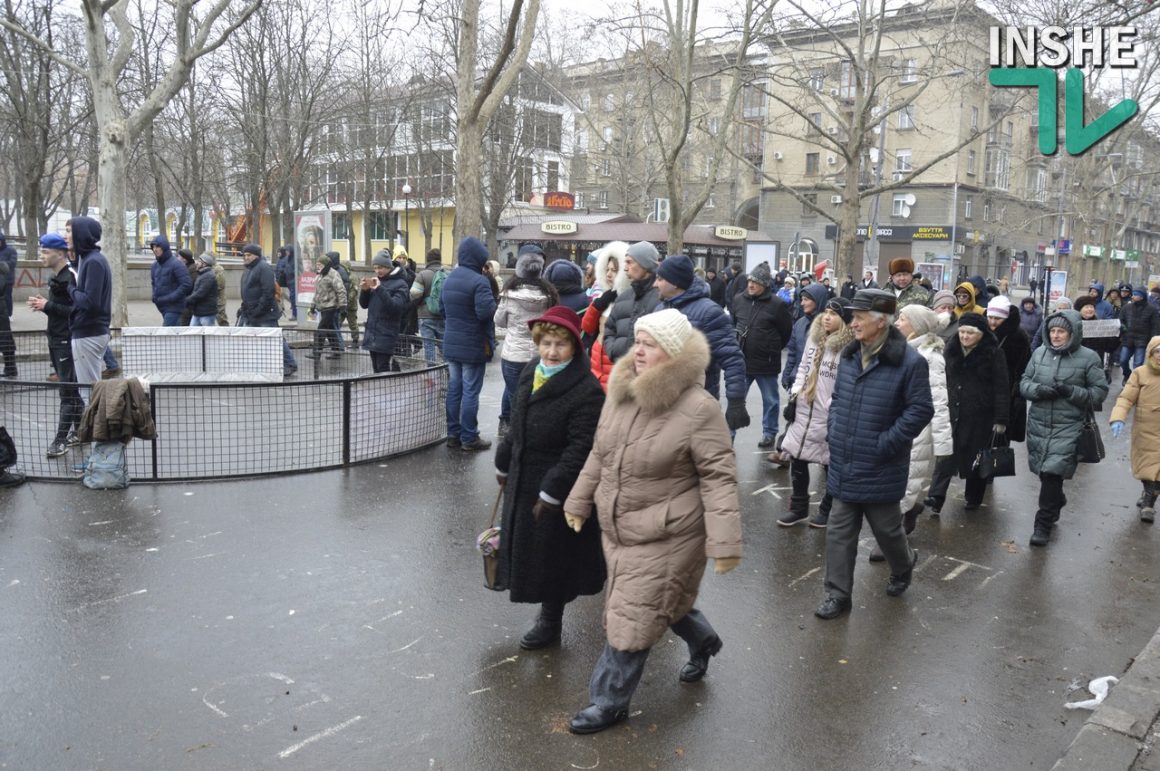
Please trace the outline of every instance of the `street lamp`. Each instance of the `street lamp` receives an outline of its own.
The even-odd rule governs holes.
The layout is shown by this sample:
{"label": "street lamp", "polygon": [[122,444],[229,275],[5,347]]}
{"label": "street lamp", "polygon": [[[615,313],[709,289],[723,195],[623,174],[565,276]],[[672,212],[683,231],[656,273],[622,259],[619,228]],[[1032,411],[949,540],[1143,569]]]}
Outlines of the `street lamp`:
{"label": "street lamp", "polygon": [[410,247],[409,240],[409,197],[412,191],[412,188],[409,184],[409,182],[405,182],[401,190],[404,196],[405,204],[405,212],[404,223],[407,229],[404,231],[408,234],[407,243],[403,246],[409,251]]}

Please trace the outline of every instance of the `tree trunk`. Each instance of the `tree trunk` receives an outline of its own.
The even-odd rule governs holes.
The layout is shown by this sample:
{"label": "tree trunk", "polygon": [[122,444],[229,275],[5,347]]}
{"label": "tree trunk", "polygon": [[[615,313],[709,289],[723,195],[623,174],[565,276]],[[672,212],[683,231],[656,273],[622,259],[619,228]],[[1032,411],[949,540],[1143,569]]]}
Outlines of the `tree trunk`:
{"label": "tree trunk", "polygon": [[126,267],[127,249],[124,216],[127,206],[127,185],[126,180],[128,151],[123,120],[119,117],[106,121],[98,157],[98,198],[101,204],[102,239],[101,250],[109,261],[113,277],[112,296],[112,327],[123,327],[127,325]]}
{"label": "tree trunk", "polygon": [[479,215],[482,205],[480,184],[482,169],[480,149],[482,145],[482,127],[478,123],[465,125],[461,120],[457,138],[456,176],[455,181],[455,219],[453,227],[454,240],[457,245],[463,238],[470,236],[481,237],[482,225]]}

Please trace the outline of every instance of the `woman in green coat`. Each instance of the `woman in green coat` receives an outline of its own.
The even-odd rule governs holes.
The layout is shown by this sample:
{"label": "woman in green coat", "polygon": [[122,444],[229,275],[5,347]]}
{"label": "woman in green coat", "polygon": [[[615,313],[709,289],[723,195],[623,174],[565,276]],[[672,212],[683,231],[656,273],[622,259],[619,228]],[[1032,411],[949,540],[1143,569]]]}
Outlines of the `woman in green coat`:
{"label": "woman in green coat", "polygon": [[1077,463],[1077,445],[1087,411],[1098,407],[1108,395],[1108,387],[1098,354],[1082,346],[1082,323],[1079,314],[1073,310],[1063,310],[1051,314],[1044,322],[1043,344],[1034,352],[1020,384],[1021,395],[1031,403],[1027,423],[1027,442],[1030,468],[1041,480],[1038,509],[1030,542],[1034,546],[1046,546],[1066,499],[1063,493],[1063,481],[1074,476]]}

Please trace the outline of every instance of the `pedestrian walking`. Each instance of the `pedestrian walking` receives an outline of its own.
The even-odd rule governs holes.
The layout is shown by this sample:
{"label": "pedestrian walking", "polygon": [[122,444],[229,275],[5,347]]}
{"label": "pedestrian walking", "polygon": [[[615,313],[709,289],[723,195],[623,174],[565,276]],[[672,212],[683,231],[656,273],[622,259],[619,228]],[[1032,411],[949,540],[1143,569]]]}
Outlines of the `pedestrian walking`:
{"label": "pedestrian walking", "polygon": [[487,249],[478,238],[468,237],[461,241],[458,248],[458,265],[445,279],[440,296],[440,311],[445,320],[444,356],[448,364],[449,378],[446,400],[448,437],[446,446],[467,451],[478,451],[490,448],[491,443],[480,437],[477,424],[479,399],[486,366],[494,354],[494,318],[496,303],[489,281],[483,274],[483,267],[488,258]]}
{"label": "pedestrian walking", "polygon": [[889,262],[890,280],[885,288],[896,296],[899,311],[911,304],[919,304],[925,306],[930,302],[931,294],[923,286],[914,279],[914,261],[906,256],[893,259]]}
{"label": "pedestrian walking", "polygon": [[318,314],[319,320],[313,339],[312,351],[307,357],[318,360],[323,354],[323,350],[329,348],[330,352],[326,353],[327,358],[339,358],[340,350],[338,339],[340,335],[337,318],[340,309],[347,305],[347,292],[345,284],[340,273],[328,256],[324,256],[315,264],[316,272],[315,292],[311,309],[312,315]]}
{"label": "pedestrian walking", "polygon": [[423,341],[425,359],[429,365],[436,361],[437,344],[443,341],[445,333],[445,323],[441,308],[441,295],[443,283],[451,271],[443,267],[440,249],[434,248],[428,252],[426,265],[417,275],[410,289],[410,298],[417,308],[419,334]]}
{"label": "pedestrian walking", "polygon": [[1031,344],[1028,336],[1021,326],[1020,314],[1008,297],[1001,295],[989,301],[986,317],[990,331],[994,334],[1005,361],[1010,403],[1006,432],[997,440],[997,446],[1007,446],[1012,442],[1025,442],[1027,404],[1020,392],[1019,385],[1031,355]]}
{"label": "pedestrian walking", "polygon": [[858,290],[859,286],[853,279],[852,274],[847,274],[846,279],[841,288],[840,293],[842,297],[852,301],[853,298]]}
{"label": "pedestrian walking", "polygon": [[582,331],[591,342],[589,350],[589,359],[591,371],[605,391],[614,364],[603,347],[607,321],[614,303],[621,294],[631,291],[631,282],[625,270],[624,258],[629,244],[615,240],[594,252],[597,258],[595,270],[597,292],[582,318]]}
{"label": "pedestrian walking", "polygon": [[978,303],[977,299],[981,291],[973,282],[968,280],[962,282],[956,286],[953,293],[956,303],[954,310],[956,318],[966,313],[975,313],[979,315],[985,314],[985,306]]}
{"label": "pedestrian walking", "polygon": [[197,277],[192,291],[185,301],[187,308],[191,315],[189,326],[194,327],[203,326],[208,327],[217,326],[218,291],[217,280],[212,269],[216,261],[209,253],[204,253],[195,260],[195,265],[197,269]]}
{"label": "pedestrian walking", "polygon": [[217,326],[230,327],[229,319],[226,308],[226,277],[225,268],[212,256],[207,252],[202,254],[203,262],[205,257],[211,257],[210,261],[205,262],[210,266],[214,276],[216,285],[216,322]]}
{"label": "pedestrian walking", "polygon": [[15,248],[7,243],[6,234],[0,229],[0,355],[3,359],[3,369],[2,378],[15,379],[18,375],[16,360],[15,340],[11,330],[11,317],[14,311],[13,300],[13,292],[17,278],[17,254]]}
{"label": "pedestrian walking", "polygon": [[1132,370],[1139,367],[1144,363],[1148,343],[1150,339],[1160,334],[1160,311],[1147,301],[1146,293],[1142,286],[1132,290],[1130,303],[1121,310],[1122,346],[1120,356],[1120,363],[1123,373],[1123,384],[1126,384]]}
{"label": "pedestrian walking", "polygon": [[1029,295],[1021,301],[1019,320],[1020,327],[1028,336],[1032,351],[1039,347],[1042,342],[1040,336],[1042,327],[1043,313],[1033,295]]}
{"label": "pedestrian walking", "polygon": [[537,349],[528,322],[559,302],[559,297],[554,286],[543,278],[544,260],[539,253],[528,251],[518,257],[515,272],[506,282],[501,292],[494,318],[496,334],[504,333],[501,357],[501,373],[505,382],[501,399],[498,434],[501,439],[509,429],[512,400],[517,388],[521,372],[527,363],[536,357]]}
{"label": "pedestrian walking", "polygon": [[1082,345],[1082,323],[1078,313],[1070,309],[1050,314],[1044,324],[1044,344],[1034,352],[1021,382],[1021,393],[1030,403],[1027,437],[1029,469],[1040,478],[1039,500],[1030,545],[1045,547],[1066,503],[1062,482],[1073,477],[1077,463],[1077,445],[1087,413],[1099,407],[1107,396],[1108,386],[1097,355]]}
{"label": "pedestrian walking", "polygon": [[564,506],[566,522],[580,534],[594,513],[600,524],[609,580],[603,616],[606,642],[589,681],[589,705],[572,717],[570,731],[585,734],[604,730],[626,719],[630,702],[641,677],[650,650],[669,628],[686,642],[690,658],[678,675],[682,682],[700,681],[706,673],[710,658],[722,649],[722,639],[695,605],[707,558],[714,558],[717,575],[735,569],[742,555],[741,525],[734,458],[728,427],[716,403],[701,386],[710,358],[708,342],[682,313],[667,308],[636,320],[633,353],[617,361],[590,455]]}
{"label": "pedestrian walking", "polygon": [[180,259],[173,257],[167,237],[159,234],[148,243],[156,259],[151,266],[152,301],[162,316],[163,326],[178,326],[185,307],[185,300],[192,289],[192,281],[187,267]]}
{"label": "pedestrian walking", "polygon": [[720,277],[715,269],[710,268],[705,271],[705,280],[709,286],[710,294],[710,298],[721,307],[728,310],[726,299],[726,285],[724,280]]}
{"label": "pedestrian walking", "polygon": [[803,290],[800,299],[801,316],[794,321],[791,336],[786,346],[786,361],[781,373],[781,383],[784,389],[789,391],[796,377],[798,366],[805,348],[810,327],[815,317],[826,305],[828,297],[822,286],[814,285]]}
{"label": "pedestrian walking", "polygon": [[[240,283],[241,303],[237,315],[238,326],[262,327],[277,328],[281,310],[275,294],[275,280],[273,268],[262,255],[261,247],[257,244],[251,243],[242,247],[242,258],[245,266]],[[283,335],[282,339],[283,355],[283,370],[285,378],[294,375],[298,369],[297,363]]]}
{"label": "pedestrian walking", "polygon": [[29,309],[45,313],[47,320],[46,332],[50,359],[58,383],[59,411],[57,431],[45,454],[50,458],[66,455],[68,447],[79,445],[76,434],[84,407],[78,388],[71,346],[70,321],[73,305],[69,289],[75,285],[75,277],[68,261],[68,246],[64,237],[54,233],[42,235],[39,241],[42,264],[52,273],[48,281],[48,298],[36,294],[27,299]]}
{"label": "pedestrian walking", "polygon": [[372,266],[376,276],[363,278],[359,283],[358,304],[368,312],[363,347],[370,353],[373,373],[391,372],[393,355],[407,309],[412,306],[409,293],[413,283],[404,267],[395,264],[385,250],[381,250],[372,258]]}
{"label": "pedestrian walking", "polygon": [[749,273],[746,292],[734,296],[731,315],[738,344],[744,357],[746,384],[746,394],[756,381],[762,400],[762,436],[757,446],[761,449],[772,448],[778,434],[780,400],[778,381],[782,366],[782,350],[792,336],[793,324],[788,306],[771,291],[772,276],[768,263],[762,262]]}
{"label": "pedestrian walking", "polygon": [[99,247],[102,231],[101,224],[92,218],[80,216],[70,219],[66,225],[65,239],[77,259],[78,267],[75,283],[68,287],[73,304],[70,320],[70,329],[72,356],[81,398],[87,406],[93,383],[100,379],[110,336],[112,278],[109,264]]}
{"label": "pedestrian walking", "polygon": [[856,339],[842,350],[828,422],[830,461],[827,477],[827,492],[834,498],[826,534],[825,597],[814,612],[821,619],[833,619],[851,610],[854,570],[862,522],[865,518],[890,565],[891,573],[886,589],[888,596],[899,597],[910,585],[918,552],[910,547],[904,532],[900,502],[906,493],[911,445],[934,415],[926,361],[891,324],[897,308],[894,294],[880,289],[863,289],[854,297],[852,328]]}
{"label": "pedestrian walking", "polygon": [[513,399],[510,430],[498,441],[495,462],[499,484],[504,488],[497,589],[508,590],[511,602],[540,604],[540,611],[530,630],[520,639],[519,646],[527,651],[543,648],[560,639],[565,605],[579,596],[598,594],[604,586],[605,572],[598,522],[588,520],[577,534],[572,532],[563,516],[563,506],[589,455],[605,395],[588,366],[581,341],[580,320],[573,310],[559,304],[527,322],[538,354],[521,372]]}
{"label": "pedestrian walking", "polygon": [[278,250],[278,255],[275,267],[275,276],[277,284],[283,288],[282,298],[288,302],[289,311],[288,315],[296,324],[297,318],[297,295],[296,276],[297,268],[293,244],[282,245]]}
{"label": "pedestrian walking", "polygon": [[624,255],[624,270],[630,281],[630,291],[619,293],[605,323],[603,347],[606,354],[613,363],[631,352],[634,346],[634,334],[635,322],[642,316],[655,311],[659,300],[658,292],[655,286],[656,272],[660,259],[658,251],[650,242],[640,241],[629,246]]}
{"label": "pedestrian walking", "polygon": [[786,416],[789,424],[781,449],[789,456],[792,490],[789,508],[777,521],[779,525],[789,527],[808,519],[810,527],[823,528],[827,526],[833,498],[825,489],[815,516],[809,519],[810,481],[809,463],[815,463],[827,471],[829,463],[828,419],[841,352],[855,339],[849,325],[853,317],[850,301],[842,297],[828,301],[824,310],[815,316],[810,328],[801,366],[789,392]]}
{"label": "pedestrian walking", "polygon": [[1153,523],[1155,518],[1155,504],[1160,491],[1160,335],[1149,342],[1145,364],[1135,369],[1119,395],[1110,417],[1110,425],[1113,437],[1119,439],[1130,411],[1135,411],[1131,436],[1130,451],[1133,475],[1143,483],[1143,492],[1136,505],[1142,522]]}

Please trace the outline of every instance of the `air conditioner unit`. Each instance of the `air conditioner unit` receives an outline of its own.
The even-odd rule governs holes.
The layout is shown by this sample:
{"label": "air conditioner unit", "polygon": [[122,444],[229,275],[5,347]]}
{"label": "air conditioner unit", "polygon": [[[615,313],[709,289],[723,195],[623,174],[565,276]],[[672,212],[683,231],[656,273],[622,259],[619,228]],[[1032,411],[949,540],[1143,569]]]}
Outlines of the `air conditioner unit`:
{"label": "air conditioner unit", "polygon": [[840,92],[838,88],[831,88],[829,92],[829,93],[831,97],[838,97]]}
{"label": "air conditioner unit", "polygon": [[900,181],[905,178],[907,172],[903,171],[894,171],[892,174],[892,181]]}
{"label": "air conditioner unit", "polygon": [[827,155],[827,161],[828,165],[836,165],[837,161],[837,157],[834,155]]}
{"label": "air conditioner unit", "polygon": [[962,244],[955,244],[954,249],[954,253],[959,256],[965,252],[965,246]]}
{"label": "air conditioner unit", "polygon": [[773,154],[773,159],[776,161],[780,161],[784,159],[783,153],[779,151],[775,151]]}
{"label": "air conditioner unit", "polygon": [[827,129],[827,133],[832,136],[837,134],[839,130],[837,126],[831,126]]}
{"label": "air conditioner unit", "polygon": [[666,198],[654,198],[653,218],[655,222],[662,223],[668,223],[671,214],[670,203],[670,199]]}
{"label": "air conditioner unit", "polygon": [[830,200],[831,204],[841,204],[844,198],[840,195],[831,195]]}

